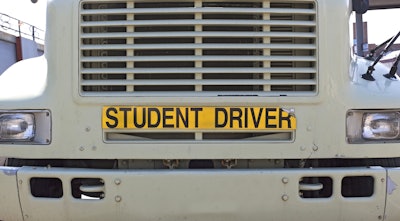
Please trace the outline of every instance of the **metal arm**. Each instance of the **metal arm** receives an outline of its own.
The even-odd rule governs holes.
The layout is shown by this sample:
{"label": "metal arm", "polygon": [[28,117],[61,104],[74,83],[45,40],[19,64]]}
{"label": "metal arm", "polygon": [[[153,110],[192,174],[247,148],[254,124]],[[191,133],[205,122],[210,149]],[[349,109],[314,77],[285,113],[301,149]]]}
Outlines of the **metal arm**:
{"label": "metal arm", "polygon": [[400,52],[399,54],[396,59],[396,60],[391,68],[390,72],[389,73],[384,75],[384,77],[385,77],[391,80],[396,80],[399,78],[396,75],[396,74],[400,60]]}
{"label": "metal arm", "polygon": [[366,73],[362,75],[362,78],[369,81],[375,81],[375,79],[372,75],[373,71],[375,70],[375,66],[388,51],[390,48],[398,38],[400,35],[400,30],[396,36],[392,38],[390,42],[380,54],[375,60],[373,64],[372,65],[368,67],[368,69]]}
{"label": "metal arm", "polygon": [[374,56],[376,51],[382,47],[386,45],[391,41],[389,40],[392,40],[394,36],[390,37],[392,38],[387,39],[387,40],[376,47],[374,49],[370,50],[369,54],[366,57],[366,59],[371,60],[373,60],[373,56]]}

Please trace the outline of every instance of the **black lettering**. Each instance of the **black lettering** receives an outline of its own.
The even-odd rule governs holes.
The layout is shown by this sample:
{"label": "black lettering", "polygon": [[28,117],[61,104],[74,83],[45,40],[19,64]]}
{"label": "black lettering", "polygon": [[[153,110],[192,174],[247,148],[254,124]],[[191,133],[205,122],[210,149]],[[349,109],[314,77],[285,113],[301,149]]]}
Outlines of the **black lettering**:
{"label": "black lettering", "polygon": [[[242,123],[241,119],[242,115],[242,112],[240,108],[230,108],[230,128],[233,128],[234,121],[237,121],[238,123],[238,127],[241,128],[242,128]],[[237,112],[237,116],[235,116],[236,114]]]}
{"label": "black lettering", "polygon": [[[189,120],[188,110],[190,109],[186,108],[185,109],[185,117],[182,113],[180,109],[181,108],[177,108],[176,113],[177,117],[176,115],[176,122],[177,128],[180,128],[180,121],[182,121],[186,129],[187,127],[188,129],[188,121],[189,123],[188,118]],[[186,115],[186,120],[185,118]]]}
{"label": "black lettering", "polygon": [[118,109],[124,113],[123,115],[124,117],[123,116],[124,120],[123,118],[124,126],[124,128],[127,128],[128,127],[127,123],[128,124],[127,120],[128,116],[128,112],[131,111],[131,108],[120,108]]}
{"label": "black lettering", "polygon": [[143,128],[145,126],[146,122],[146,108],[142,108],[142,122],[141,124],[139,123],[137,117],[138,119],[137,108],[134,108],[133,111],[133,122],[135,127],[138,128]]}
{"label": "black lettering", "polygon": [[287,121],[288,127],[289,128],[291,128],[291,124],[290,115],[289,115],[286,117],[283,116],[283,113],[287,113],[285,112],[280,108],[279,111],[279,128],[282,128],[283,126],[282,121]]}
{"label": "black lettering", "polygon": [[168,112],[174,111],[173,110],[173,108],[163,108],[162,111],[163,115],[162,113],[163,117],[163,127],[166,128],[174,128],[174,125],[172,124],[167,124],[167,120],[170,119],[174,118],[173,117],[173,115],[168,115],[167,111]]}
{"label": "black lettering", "polygon": [[248,108],[245,108],[244,111],[244,128],[248,128]]}
{"label": "black lettering", "polygon": [[266,108],[265,119],[266,117],[265,122],[266,120],[266,128],[277,128],[277,125],[271,124],[270,124],[269,120],[277,119],[276,118],[276,116],[270,116],[269,112],[276,112],[276,109],[274,108]]}
{"label": "black lettering", "polygon": [[198,112],[203,110],[203,108],[191,108],[190,110],[195,112],[195,128],[198,128],[199,119],[198,118]]}
{"label": "black lettering", "polygon": [[257,118],[256,118],[254,110],[254,108],[250,108],[250,112],[251,112],[252,119],[254,123],[255,128],[258,128],[261,118],[263,110],[261,107],[260,110],[258,114]]}
{"label": "black lettering", "polygon": [[[161,116],[160,111],[156,108],[148,108],[148,127],[151,128],[157,128],[159,125],[161,120]],[[156,119],[155,123],[152,123],[152,113],[153,111],[156,115]]]}
{"label": "black lettering", "polygon": [[116,108],[108,108],[106,111],[106,117],[110,120],[115,121],[112,123],[111,124],[108,120],[106,123],[107,127],[110,128],[116,128],[118,124],[118,118],[115,116],[111,115],[111,112],[114,112],[114,114],[117,114],[118,112]]}
{"label": "black lettering", "polygon": [[[228,121],[228,116],[227,118],[228,113],[227,113],[226,109],[222,108],[215,108],[215,128],[221,128],[225,127]],[[220,122],[219,117],[219,112],[222,112],[224,114],[223,123],[218,123]]]}

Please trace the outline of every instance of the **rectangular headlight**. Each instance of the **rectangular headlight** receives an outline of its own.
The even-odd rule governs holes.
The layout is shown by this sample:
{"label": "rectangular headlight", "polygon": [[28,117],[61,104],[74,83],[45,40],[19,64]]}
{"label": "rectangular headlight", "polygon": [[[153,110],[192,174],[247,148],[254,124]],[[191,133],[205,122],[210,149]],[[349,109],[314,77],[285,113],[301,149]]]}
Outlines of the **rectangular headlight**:
{"label": "rectangular headlight", "polygon": [[28,141],[33,139],[35,134],[35,119],[33,114],[27,113],[7,113],[5,114],[0,114],[0,141]]}
{"label": "rectangular headlight", "polygon": [[363,138],[367,139],[378,140],[389,140],[398,139],[400,132],[399,126],[400,114],[397,112],[390,112],[386,113],[364,113],[362,125],[363,127]]}
{"label": "rectangular headlight", "polygon": [[0,110],[0,144],[4,143],[15,144],[49,144],[51,141],[51,119],[50,112],[46,110]]}
{"label": "rectangular headlight", "polygon": [[378,110],[380,111],[372,110],[352,110],[347,113],[346,124],[346,133],[348,142],[351,143],[388,142],[400,142],[400,110]]}

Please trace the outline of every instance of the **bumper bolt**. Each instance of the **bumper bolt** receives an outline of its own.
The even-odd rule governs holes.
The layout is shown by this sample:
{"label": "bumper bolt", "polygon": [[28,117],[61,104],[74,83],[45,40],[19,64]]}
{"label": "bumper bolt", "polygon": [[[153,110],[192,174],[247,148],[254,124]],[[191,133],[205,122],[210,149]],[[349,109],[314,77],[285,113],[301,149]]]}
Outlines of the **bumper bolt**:
{"label": "bumper bolt", "polygon": [[289,197],[288,195],[284,194],[285,195],[281,195],[283,196],[281,197],[283,201],[288,201]]}

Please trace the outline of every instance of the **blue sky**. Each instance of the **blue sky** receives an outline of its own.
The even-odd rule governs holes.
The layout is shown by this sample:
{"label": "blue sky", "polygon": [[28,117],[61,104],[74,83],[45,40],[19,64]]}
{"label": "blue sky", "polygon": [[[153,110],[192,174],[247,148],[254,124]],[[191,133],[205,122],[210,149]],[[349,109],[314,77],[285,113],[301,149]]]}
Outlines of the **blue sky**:
{"label": "blue sky", "polygon": [[[395,35],[400,29],[400,9],[391,9],[387,10],[376,10],[367,12],[364,16],[364,21],[368,21],[368,30],[369,42],[378,44],[384,41],[391,36]],[[42,29],[46,29],[45,28],[46,0],[38,0],[38,3],[35,4],[31,3],[31,0],[0,0],[0,12],[12,16],[36,26]],[[400,42],[400,38],[399,40],[396,42]]]}

